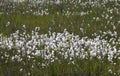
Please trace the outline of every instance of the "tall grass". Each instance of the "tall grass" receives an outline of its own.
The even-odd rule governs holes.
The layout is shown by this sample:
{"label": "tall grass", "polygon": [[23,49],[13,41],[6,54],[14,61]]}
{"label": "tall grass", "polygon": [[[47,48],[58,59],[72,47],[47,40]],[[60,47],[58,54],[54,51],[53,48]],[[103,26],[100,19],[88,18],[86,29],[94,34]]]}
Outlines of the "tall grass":
{"label": "tall grass", "polygon": [[[119,35],[120,36],[119,30],[120,26],[119,1],[112,1],[96,0],[98,1],[81,0],[81,2],[78,0],[62,0],[62,3],[58,4],[46,2],[47,3],[34,3],[28,2],[16,3],[12,3],[0,2],[0,76],[120,76],[120,61],[119,59],[120,41]],[[40,30],[36,32],[39,28],[35,28],[40,26]],[[74,56],[71,55],[74,53]],[[36,30],[34,31],[34,27]],[[35,49],[31,49],[35,47]],[[68,29],[66,30],[63,29]]]}
{"label": "tall grass", "polygon": [[[15,32],[14,30],[17,30],[14,28],[18,28],[18,29],[24,24],[28,26],[26,27],[29,27],[28,31],[35,27],[36,26],[40,26],[41,30],[40,32],[45,34],[50,27],[52,31],[60,32],[64,30],[65,27],[66,29],[67,27],[68,31],[73,32],[82,36],[83,36],[83,34],[77,32],[81,30],[79,29],[82,28],[84,29],[84,36],[91,36],[91,34],[95,32],[98,33],[99,33],[99,31],[111,30],[111,31],[115,30],[115,31],[119,32],[119,18],[120,20],[119,13],[119,1],[117,2],[118,4],[116,4],[116,2],[109,1],[105,3],[104,1],[97,1],[97,3],[93,2],[93,4],[92,4],[87,1],[77,2],[77,0],[73,2],[69,1],[63,1],[59,6],[55,4],[42,4],[23,3],[17,4],[19,3],[8,3],[1,5],[1,7],[0,11],[4,13],[0,15],[1,20],[0,21],[0,26],[4,28],[6,23],[9,21],[10,23],[10,29],[9,26],[6,30],[11,32]],[[3,32],[7,33],[9,32],[4,32],[6,31],[2,29],[1,28],[1,32]],[[114,28],[112,27],[116,27],[116,29]],[[11,30],[12,28],[13,30]]]}
{"label": "tall grass", "polygon": [[[1,71],[0,72],[1,76],[11,76],[22,76],[49,76],[75,76],[73,75],[80,76],[97,76],[95,75],[102,76],[119,76],[119,70],[120,62],[119,58],[120,54],[120,50],[119,46],[120,38],[117,39],[117,35],[116,33],[104,32],[103,35],[99,36],[94,36],[96,37],[92,39],[88,37],[80,37],[77,35],[71,34],[65,30],[64,31],[63,33],[51,33],[49,30],[49,34],[45,34],[39,35],[37,31],[39,28],[37,27],[36,29],[29,34],[24,29],[24,33],[20,33],[18,29],[15,33],[12,33],[9,37],[5,37],[2,33],[0,36],[0,62],[1,66],[0,67]],[[110,40],[104,39],[104,36],[108,37],[107,36],[107,35],[111,36]]]}

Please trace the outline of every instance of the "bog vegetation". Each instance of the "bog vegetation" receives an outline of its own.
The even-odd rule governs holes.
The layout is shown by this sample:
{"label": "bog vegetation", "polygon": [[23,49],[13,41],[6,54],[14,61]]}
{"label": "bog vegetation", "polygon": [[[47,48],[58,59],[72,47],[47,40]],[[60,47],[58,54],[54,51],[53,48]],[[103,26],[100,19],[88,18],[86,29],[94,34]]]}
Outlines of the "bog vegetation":
{"label": "bog vegetation", "polygon": [[7,2],[3,0],[0,3],[0,76],[119,76],[120,74],[120,29],[120,0],[60,0],[54,1],[50,0],[46,1],[37,1],[39,2],[34,1],[30,2],[29,1],[19,2]]}

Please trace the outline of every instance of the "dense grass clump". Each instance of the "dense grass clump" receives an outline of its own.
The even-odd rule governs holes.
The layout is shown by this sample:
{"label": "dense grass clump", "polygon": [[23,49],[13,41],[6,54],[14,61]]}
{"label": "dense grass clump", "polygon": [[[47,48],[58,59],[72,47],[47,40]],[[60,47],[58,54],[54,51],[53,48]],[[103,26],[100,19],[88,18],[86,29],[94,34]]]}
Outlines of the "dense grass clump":
{"label": "dense grass clump", "polygon": [[[119,49],[120,38],[118,37],[117,36],[116,32],[113,33],[109,31],[105,32],[103,32],[101,36],[94,34],[92,34],[96,37],[92,38],[86,37],[79,37],[79,35],[70,34],[66,29],[61,33],[57,33],[53,32],[52,34],[49,30],[49,34],[41,34],[41,35],[38,33],[39,27],[36,27],[34,31],[33,31],[29,34],[28,34],[25,29],[22,34],[18,29],[15,33],[10,34],[10,36],[5,36],[2,34],[0,34],[0,65],[1,63],[0,70],[1,68],[0,74],[4,76],[6,74],[13,75],[22,76],[20,75],[26,76],[30,75],[31,76],[49,76],[70,76],[75,76],[73,75],[80,76],[97,76],[95,75],[102,76],[117,76],[120,74],[119,70],[120,70],[118,67],[120,66],[120,47]],[[109,37],[107,36],[112,36],[109,40],[105,38]],[[22,27],[26,28],[25,26]]]}
{"label": "dense grass clump", "polygon": [[37,1],[12,2],[8,2],[1,0],[0,3],[0,76],[119,76],[120,74],[120,32],[120,12],[120,4],[119,0],[112,1],[110,0],[95,0],[97,1],[91,0],[59,0],[55,1],[49,0],[41,1],[35,2]]}

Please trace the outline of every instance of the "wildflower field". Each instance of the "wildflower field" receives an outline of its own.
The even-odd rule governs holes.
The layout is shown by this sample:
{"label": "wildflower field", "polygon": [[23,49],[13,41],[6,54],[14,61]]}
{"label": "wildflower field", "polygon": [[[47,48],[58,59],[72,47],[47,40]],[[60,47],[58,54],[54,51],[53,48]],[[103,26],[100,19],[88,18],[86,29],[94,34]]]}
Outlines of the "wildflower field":
{"label": "wildflower field", "polygon": [[8,2],[5,0],[0,0],[0,76],[120,76],[120,0],[40,0],[17,2]]}

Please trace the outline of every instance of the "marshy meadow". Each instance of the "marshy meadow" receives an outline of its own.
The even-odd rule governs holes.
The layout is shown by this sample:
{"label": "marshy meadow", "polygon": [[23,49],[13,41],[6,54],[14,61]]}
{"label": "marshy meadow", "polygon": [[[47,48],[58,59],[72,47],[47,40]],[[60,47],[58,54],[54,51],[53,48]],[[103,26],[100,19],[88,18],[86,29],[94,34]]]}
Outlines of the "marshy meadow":
{"label": "marshy meadow", "polygon": [[0,0],[0,76],[120,76],[120,0]]}

